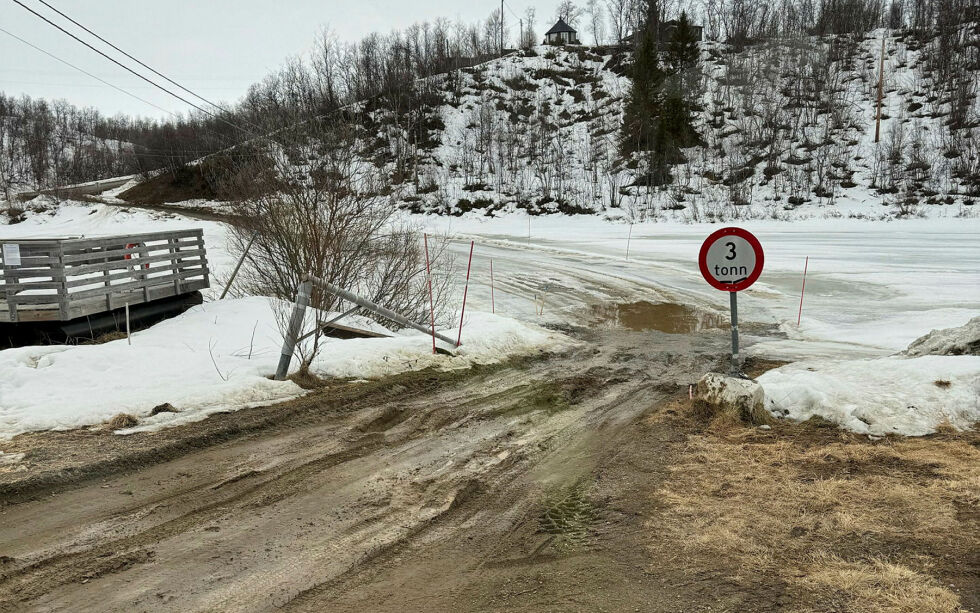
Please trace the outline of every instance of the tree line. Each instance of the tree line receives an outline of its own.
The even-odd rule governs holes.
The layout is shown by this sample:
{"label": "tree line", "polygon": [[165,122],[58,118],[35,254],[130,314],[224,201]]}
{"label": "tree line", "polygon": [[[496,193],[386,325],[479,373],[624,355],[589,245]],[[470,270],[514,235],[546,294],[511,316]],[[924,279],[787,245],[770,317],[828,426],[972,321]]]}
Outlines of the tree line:
{"label": "tree line", "polygon": [[[374,33],[356,42],[344,42],[324,29],[307,55],[289,59],[281,68],[253,86],[229,114],[208,115],[198,112],[157,121],[123,116],[109,117],[59,101],[51,102],[0,95],[0,192],[23,187],[40,188],[118,175],[173,168],[249,139],[245,129],[257,135],[301,125],[312,118],[335,115],[362,122],[372,109],[383,109],[388,119],[383,130],[408,136],[388,139],[400,148],[395,154],[400,168],[412,165],[438,126],[432,111],[444,89],[459,91],[459,72],[502,53],[500,31],[503,26],[503,46],[527,48],[539,43],[537,17],[532,7],[517,24],[494,10],[486,19],[470,24],[441,19],[385,34]],[[727,41],[735,49],[771,41],[826,35],[858,35],[880,26],[900,28],[923,41],[939,40],[929,60],[954,103],[954,113],[968,108],[975,93],[975,44],[980,11],[975,0],[708,0],[692,4],[676,0],[562,0],[554,13],[584,33],[580,38],[598,45],[620,43],[631,34],[636,56],[632,94],[628,99],[627,117],[647,117],[631,135],[635,142],[619,142],[624,153],[660,150],[659,174],[670,161],[678,161],[677,149],[696,142],[700,138],[689,129],[701,81],[689,40],[687,49],[658,48],[667,41],[651,41],[644,33],[659,35],[656,25],[673,18],[703,25],[705,38]]]}
{"label": "tree line", "polygon": [[[290,59],[278,70],[252,86],[231,112],[175,114],[172,118],[156,120],[124,116],[107,117],[93,109],[76,107],[62,100],[50,101],[0,94],[0,193],[7,195],[11,190],[44,188],[114,176],[177,167],[208,154],[216,153],[259,135],[286,129],[316,117],[342,113],[364,100],[403,114],[411,114],[425,97],[425,78],[484,62],[500,54],[500,10],[474,25],[444,19],[421,23],[387,34],[373,33],[356,42],[343,42],[325,28],[307,55]],[[505,41],[510,41],[511,29],[504,27]]]}

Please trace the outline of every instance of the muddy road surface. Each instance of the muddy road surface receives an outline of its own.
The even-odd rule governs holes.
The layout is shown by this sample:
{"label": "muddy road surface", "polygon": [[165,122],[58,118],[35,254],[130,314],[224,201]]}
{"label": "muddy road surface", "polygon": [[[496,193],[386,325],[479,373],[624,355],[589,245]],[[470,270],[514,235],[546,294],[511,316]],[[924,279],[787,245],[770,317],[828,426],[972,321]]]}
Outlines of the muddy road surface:
{"label": "muddy road surface", "polygon": [[[637,606],[663,604],[668,596],[653,582],[642,588],[642,552],[628,548],[629,508],[601,508],[584,489],[610,470],[623,480],[623,467],[652,480],[660,471],[656,445],[649,445],[641,422],[725,357],[727,334],[718,328],[680,334],[633,330],[603,321],[600,309],[565,330],[582,343],[564,354],[517,361],[419,384],[424,374],[408,375],[351,400],[328,386],[292,403],[224,415],[157,435],[79,440],[74,453],[40,435],[34,444],[51,446],[51,458],[71,457],[70,478],[22,479],[21,487],[7,486],[8,500],[0,509],[0,611],[262,611],[285,607],[289,610],[481,610],[564,602],[598,604],[614,592]],[[601,482],[611,500],[628,496],[637,482]],[[201,439],[199,431],[235,419],[239,430]],[[550,561],[561,579],[542,576],[534,561]],[[137,454],[136,446],[170,449]]]}

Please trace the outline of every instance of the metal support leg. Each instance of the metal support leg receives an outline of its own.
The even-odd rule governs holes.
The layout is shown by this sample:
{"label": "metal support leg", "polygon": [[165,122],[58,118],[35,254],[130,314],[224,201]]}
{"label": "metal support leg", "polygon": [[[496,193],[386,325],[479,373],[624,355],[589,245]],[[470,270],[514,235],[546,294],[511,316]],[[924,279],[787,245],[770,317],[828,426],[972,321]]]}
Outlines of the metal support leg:
{"label": "metal support leg", "polygon": [[312,282],[304,281],[299,285],[296,301],[285,337],[277,370],[275,380],[280,381],[285,380],[299,335],[301,331],[306,309],[309,304],[312,291]]}

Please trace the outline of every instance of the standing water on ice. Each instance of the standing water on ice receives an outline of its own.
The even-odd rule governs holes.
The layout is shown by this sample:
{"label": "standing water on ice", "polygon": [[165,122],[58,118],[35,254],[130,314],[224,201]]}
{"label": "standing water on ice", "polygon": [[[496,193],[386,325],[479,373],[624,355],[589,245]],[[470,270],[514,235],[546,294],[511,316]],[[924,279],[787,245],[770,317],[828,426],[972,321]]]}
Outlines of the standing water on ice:
{"label": "standing water on ice", "polygon": [[673,334],[692,333],[707,329],[723,328],[726,324],[725,318],[718,314],[673,303],[651,303],[644,300],[632,303],[592,306],[592,318],[597,323],[607,323],[637,331],[653,330]]}

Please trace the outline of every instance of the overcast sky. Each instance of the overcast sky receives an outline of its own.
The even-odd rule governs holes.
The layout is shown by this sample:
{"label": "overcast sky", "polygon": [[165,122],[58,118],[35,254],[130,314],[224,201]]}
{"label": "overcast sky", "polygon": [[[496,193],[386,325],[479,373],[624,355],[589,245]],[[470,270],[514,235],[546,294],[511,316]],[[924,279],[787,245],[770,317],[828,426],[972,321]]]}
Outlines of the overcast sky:
{"label": "overcast sky", "polygon": [[[46,0],[48,3],[157,70],[213,101],[237,101],[252,84],[280,66],[286,57],[307,51],[321,27],[329,26],[339,39],[356,40],[373,31],[385,32],[414,23],[444,17],[469,23],[485,17],[500,4],[493,0],[166,0]],[[104,113],[166,117],[164,112],[112,89],[0,32],[0,90],[9,95],[26,94],[50,99],[63,98],[76,105],[96,107]],[[9,0],[0,0],[0,27],[33,44],[159,106],[172,111],[186,111],[186,105],[124,71]],[[556,0],[543,0],[532,4],[537,8],[539,33],[554,12]],[[20,0],[75,33],[76,29],[35,0]],[[516,13],[521,14],[529,4],[528,0],[506,0]],[[509,10],[504,11],[508,21],[516,20]]]}

